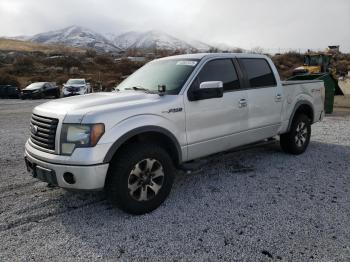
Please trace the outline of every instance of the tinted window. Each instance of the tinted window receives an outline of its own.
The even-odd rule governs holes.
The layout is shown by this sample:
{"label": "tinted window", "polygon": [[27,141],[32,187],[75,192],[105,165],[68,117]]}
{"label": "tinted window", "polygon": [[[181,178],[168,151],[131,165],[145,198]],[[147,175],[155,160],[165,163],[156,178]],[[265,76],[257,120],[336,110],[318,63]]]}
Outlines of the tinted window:
{"label": "tinted window", "polygon": [[225,91],[230,90],[239,89],[239,82],[236,71],[234,67],[233,62],[229,59],[220,59],[218,60],[209,61],[207,64],[206,63],[198,75],[195,84],[197,88],[199,88],[199,84],[203,82],[210,81],[223,81],[223,87]]}
{"label": "tinted window", "polygon": [[273,73],[268,63],[265,59],[240,59],[240,60],[243,64],[243,65],[246,70],[248,79],[251,87],[255,87],[274,86],[276,85],[276,81]]}

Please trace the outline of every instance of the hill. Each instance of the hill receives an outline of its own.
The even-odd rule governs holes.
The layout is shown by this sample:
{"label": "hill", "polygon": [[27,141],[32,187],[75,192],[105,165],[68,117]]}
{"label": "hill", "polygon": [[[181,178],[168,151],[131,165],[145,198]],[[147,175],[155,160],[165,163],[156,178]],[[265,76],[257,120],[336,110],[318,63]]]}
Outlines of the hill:
{"label": "hill", "polygon": [[57,52],[62,53],[82,53],[86,51],[84,49],[78,48],[55,44],[43,44],[35,43],[30,41],[26,41],[16,40],[12,39],[0,38],[0,51],[7,51],[28,52],[34,52],[53,53]]}
{"label": "hill", "polygon": [[86,48],[93,49],[99,52],[117,53],[123,50],[116,46],[104,36],[89,29],[83,27],[77,26],[71,26],[59,30],[42,33],[33,36],[28,38],[31,42],[50,44],[58,44],[75,47],[82,48]]}
{"label": "hill", "polygon": [[166,33],[165,32],[152,30],[153,31],[139,32],[131,31],[114,37],[112,40],[115,45],[121,48],[126,49],[136,49],[149,50],[158,49],[175,50],[177,49],[189,51],[196,49],[202,51],[208,51],[211,47],[205,44],[198,41],[193,41],[190,43],[187,41],[177,38]]}
{"label": "hill", "polygon": [[37,34],[33,36],[20,36],[13,38],[15,39],[29,41],[36,43],[49,44],[57,44],[86,49],[92,49],[100,53],[110,53],[115,54],[122,53],[129,50],[154,51],[156,49],[171,50],[169,51],[182,50],[186,52],[191,52],[195,50],[202,52],[206,52],[212,49],[213,47],[205,43],[191,39],[181,39],[164,32],[155,30],[145,31],[133,31],[124,33],[119,35],[98,33],[90,29],[79,26],[72,26],[61,29]]}

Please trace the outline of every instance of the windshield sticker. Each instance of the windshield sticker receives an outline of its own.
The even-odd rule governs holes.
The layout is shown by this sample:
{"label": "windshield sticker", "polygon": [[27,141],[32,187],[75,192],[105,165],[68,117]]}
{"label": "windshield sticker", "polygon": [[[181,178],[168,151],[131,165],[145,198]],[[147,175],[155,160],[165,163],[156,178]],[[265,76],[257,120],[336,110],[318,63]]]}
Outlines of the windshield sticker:
{"label": "windshield sticker", "polygon": [[192,66],[192,67],[196,65],[197,63],[197,61],[191,61],[186,60],[182,61],[179,61],[175,64],[178,65]]}

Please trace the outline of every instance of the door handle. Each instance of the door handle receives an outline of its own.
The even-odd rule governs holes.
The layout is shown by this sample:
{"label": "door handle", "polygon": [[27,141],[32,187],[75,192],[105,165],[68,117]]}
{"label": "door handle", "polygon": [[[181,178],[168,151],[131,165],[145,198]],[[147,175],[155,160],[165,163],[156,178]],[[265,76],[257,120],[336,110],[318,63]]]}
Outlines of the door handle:
{"label": "door handle", "polygon": [[282,99],[282,95],[281,94],[277,94],[275,97],[275,101],[278,102],[280,102]]}
{"label": "door handle", "polygon": [[242,108],[247,106],[247,100],[245,99],[241,99],[239,102],[239,108]]}

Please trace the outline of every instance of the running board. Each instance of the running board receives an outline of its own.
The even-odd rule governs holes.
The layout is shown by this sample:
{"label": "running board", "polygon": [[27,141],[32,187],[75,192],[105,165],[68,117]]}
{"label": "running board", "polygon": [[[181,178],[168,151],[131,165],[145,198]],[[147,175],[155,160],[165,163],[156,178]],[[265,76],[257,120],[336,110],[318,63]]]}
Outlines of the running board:
{"label": "running board", "polygon": [[[178,171],[179,170],[186,174],[191,174],[200,172],[204,166],[204,165],[208,163],[208,157],[211,157],[207,156],[202,158],[195,160],[183,163],[178,167]],[[268,138],[268,139],[242,146],[229,150],[211,155],[212,156],[223,155],[230,153],[239,151],[246,150],[262,146],[269,145],[274,143],[278,140],[274,138]]]}

